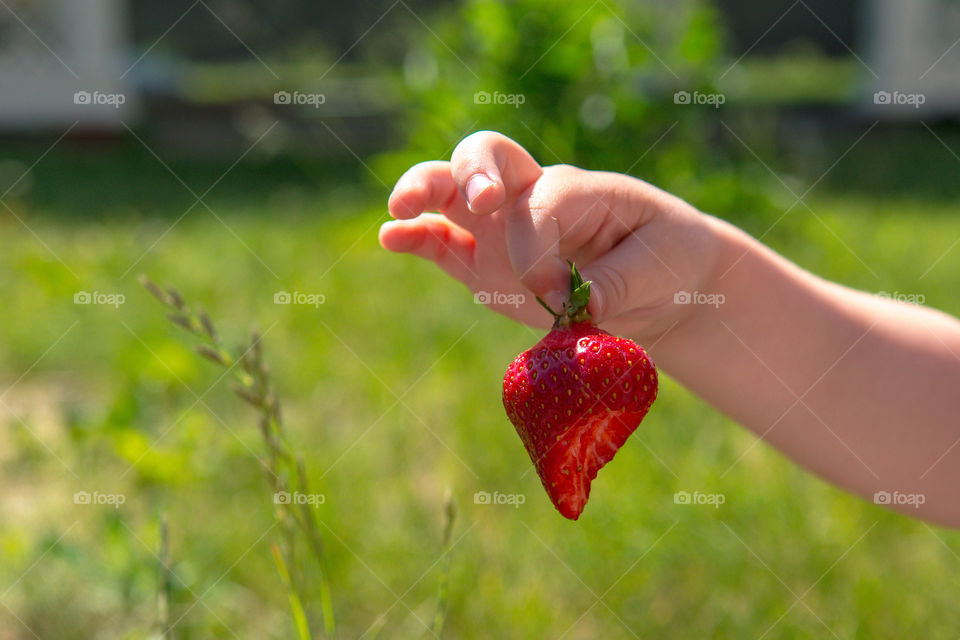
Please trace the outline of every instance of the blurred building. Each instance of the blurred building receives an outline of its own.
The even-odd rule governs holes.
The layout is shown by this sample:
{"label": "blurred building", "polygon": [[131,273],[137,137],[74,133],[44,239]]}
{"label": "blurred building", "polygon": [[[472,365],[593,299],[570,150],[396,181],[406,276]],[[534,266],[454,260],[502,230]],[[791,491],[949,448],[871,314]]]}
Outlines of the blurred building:
{"label": "blurred building", "polygon": [[130,44],[126,39],[127,21],[122,0],[5,0],[0,10],[0,128],[22,130],[63,129],[77,123],[89,129],[120,129],[122,118],[130,118],[137,104],[136,90],[126,78],[124,65],[130,50]]}
{"label": "blurred building", "polygon": [[830,0],[787,0],[771,3],[748,0],[717,0],[728,26],[734,52],[750,56],[773,57],[787,53],[813,49],[829,57],[854,59],[862,85],[853,104],[880,119],[916,119],[933,116],[956,116],[960,111],[960,4],[954,0],[864,0],[839,4]]}
{"label": "blurred building", "polygon": [[960,111],[960,3],[949,0],[872,0],[864,17],[864,31],[867,35],[868,59],[877,77],[868,76],[870,89],[868,103],[875,114],[910,119],[940,115],[956,116]]}
{"label": "blurred building", "polygon": [[[211,134],[230,119],[223,116],[238,105],[267,104],[276,89],[277,74],[264,62],[312,55],[317,59],[337,60],[338,72],[362,59],[362,48],[354,45],[379,38],[388,42],[397,18],[413,19],[411,13],[426,16],[440,3],[435,0],[407,0],[402,8],[389,2],[351,4],[307,3],[291,0],[136,0],[5,0],[0,7],[0,130],[61,130],[78,122],[81,129],[122,131],[143,110],[153,122],[164,119],[190,133],[182,138],[193,139],[198,129]],[[837,3],[830,0],[785,0],[771,3],[754,0],[716,0],[728,28],[732,56],[746,61],[788,57],[799,51],[851,62],[857,69],[848,91],[838,92],[830,109],[871,113],[880,119],[921,118],[932,114],[956,116],[960,107],[960,4],[954,0],[862,0],[857,3]],[[396,107],[385,106],[382,92],[363,90],[344,104],[327,103],[323,115],[348,121],[359,117],[387,119]],[[194,71],[204,65],[225,65],[248,64],[243,73],[219,71],[232,81],[218,83],[219,95],[190,93],[185,87],[197,88]],[[348,77],[324,76],[324,83],[357,82],[372,71],[360,66]],[[767,104],[771,108],[789,106],[790,97]],[[335,93],[350,97],[350,88]]]}

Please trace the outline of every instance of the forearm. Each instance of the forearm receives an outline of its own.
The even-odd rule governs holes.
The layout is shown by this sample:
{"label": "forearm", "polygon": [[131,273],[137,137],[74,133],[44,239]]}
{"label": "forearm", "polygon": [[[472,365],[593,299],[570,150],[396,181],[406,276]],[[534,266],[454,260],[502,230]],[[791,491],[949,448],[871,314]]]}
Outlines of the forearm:
{"label": "forearm", "polygon": [[717,259],[704,289],[724,296],[718,307],[697,305],[651,348],[658,365],[690,389],[796,461],[833,482],[871,499],[876,491],[922,494],[922,506],[900,505],[905,512],[960,527],[960,502],[956,497],[960,473],[960,322],[936,311],[887,301],[821,280],[791,264],[750,237],[722,222],[706,219],[718,237]]}

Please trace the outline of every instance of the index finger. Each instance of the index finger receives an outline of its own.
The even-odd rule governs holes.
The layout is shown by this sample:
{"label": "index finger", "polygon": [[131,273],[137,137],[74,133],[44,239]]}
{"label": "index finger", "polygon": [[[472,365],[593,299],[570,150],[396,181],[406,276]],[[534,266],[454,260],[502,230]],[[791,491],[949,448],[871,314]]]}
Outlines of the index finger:
{"label": "index finger", "polygon": [[451,173],[451,163],[444,161],[427,161],[416,164],[405,172],[397,182],[388,200],[388,209],[392,217],[403,220],[414,218],[425,212],[439,212],[458,225],[467,229],[474,229],[480,221],[467,209],[467,204],[458,190]]}

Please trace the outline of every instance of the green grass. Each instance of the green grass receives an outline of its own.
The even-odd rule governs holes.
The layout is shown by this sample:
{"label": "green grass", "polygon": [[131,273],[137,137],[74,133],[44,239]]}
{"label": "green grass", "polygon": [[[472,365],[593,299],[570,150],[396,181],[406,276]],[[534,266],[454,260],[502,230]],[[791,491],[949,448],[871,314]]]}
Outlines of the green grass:
{"label": "green grass", "polygon": [[[143,163],[162,189],[142,175],[126,197],[106,193],[104,214],[69,215],[76,205],[55,190],[94,195],[97,189],[46,173],[12,206],[42,241],[0,209],[0,375],[3,382],[0,441],[0,624],[4,638],[91,637],[147,638],[156,632],[160,517],[167,514],[173,579],[169,608],[179,638],[290,638],[295,633],[282,583],[271,558],[273,505],[256,458],[265,455],[252,411],[237,402],[219,368],[193,355],[187,339],[167,322],[159,305],[135,281],[139,271],[180,288],[188,300],[206,307],[229,342],[241,339],[254,323],[264,331],[266,356],[285,405],[291,439],[307,464],[311,485],[327,497],[317,514],[328,550],[340,637],[358,637],[385,611],[383,638],[421,636],[433,619],[443,534],[442,493],[450,486],[458,506],[449,582],[449,638],[746,637],[841,638],[956,638],[960,535],[885,512],[808,475],[665,377],[660,398],[641,428],[594,484],[590,503],[579,523],[566,522],[550,505],[500,404],[500,378],[509,359],[538,339],[534,333],[476,306],[467,290],[414,258],[386,254],[375,243],[385,193],[294,185],[247,168],[249,198],[214,191],[208,200],[227,227],[201,206],[164,234],[190,202],[169,195],[163,167]],[[955,275],[960,271],[960,246],[923,275],[960,235],[960,206],[858,195],[823,195],[808,201],[820,220],[798,206],[764,238],[775,247],[814,272],[869,290],[923,293],[932,305],[960,314]],[[675,505],[672,494],[681,490],[726,494],[720,508]],[[76,290],[123,293],[120,308],[74,305]],[[124,494],[122,507],[74,505],[73,493],[82,490]],[[521,507],[474,505],[473,493],[482,490],[526,495]],[[274,305],[279,290],[324,294],[321,307]],[[774,220],[749,217],[748,230],[761,235]],[[187,174],[204,189],[220,171]],[[125,211],[131,201],[151,202],[150,211]],[[310,621],[319,630],[319,606],[313,601]]]}

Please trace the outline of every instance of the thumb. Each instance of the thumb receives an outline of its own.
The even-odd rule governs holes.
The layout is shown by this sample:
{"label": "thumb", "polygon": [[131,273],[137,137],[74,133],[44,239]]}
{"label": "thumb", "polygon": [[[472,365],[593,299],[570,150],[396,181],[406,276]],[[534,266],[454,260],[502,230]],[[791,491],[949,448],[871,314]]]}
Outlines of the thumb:
{"label": "thumb", "polygon": [[592,282],[588,309],[596,325],[609,320],[625,311],[628,307],[631,279],[629,275],[631,258],[618,248],[580,269],[583,280]]}
{"label": "thumb", "polygon": [[463,139],[456,147],[451,158],[451,171],[455,181],[473,213],[480,215],[492,213],[502,207],[512,204],[522,192],[539,179],[543,172],[542,168],[524,148],[512,139],[494,131],[479,131]]}

